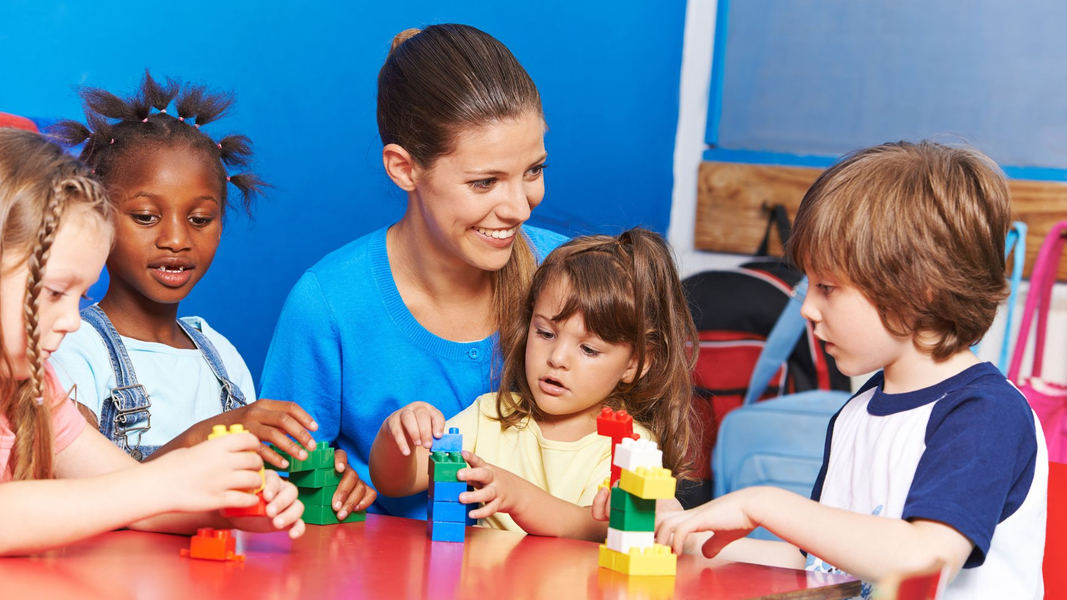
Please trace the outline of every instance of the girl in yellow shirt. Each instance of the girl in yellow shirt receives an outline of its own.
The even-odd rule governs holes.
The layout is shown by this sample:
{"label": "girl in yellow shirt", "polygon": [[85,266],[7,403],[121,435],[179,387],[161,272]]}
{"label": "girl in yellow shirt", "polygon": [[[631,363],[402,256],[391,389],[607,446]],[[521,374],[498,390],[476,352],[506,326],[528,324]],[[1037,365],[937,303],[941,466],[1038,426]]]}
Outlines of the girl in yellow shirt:
{"label": "girl in yellow shirt", "polygon": [[482,505],[468,514],[489,527],[549,536],[603,541],[608,523],[594,520],[589,510],[601,482],[610,474],[610,439],[597,434],[596,418],[603,406],[629,411],[642,438],[660,441],[665,466],[684,479],[691,469],[686,459],[693,435],[690,376],[698,340],[669,247],[659,235],[637,227],[618,236],[597,235],[574,239],[551,252],[535,275],[519,322],[502,326],[500,344],[504,364],[499,392],[482,395],[464,411],[447,421],[439,410],[426,402],[416,401],[390,415],[380,428],[370,455],[370,474],[377,491],[388,496],[404,496],[427,490],[429,449],[448,427],[458,427],[463,435],[463,455],[470,466],[457,474],[476,489],[459,495],[461,503]]}

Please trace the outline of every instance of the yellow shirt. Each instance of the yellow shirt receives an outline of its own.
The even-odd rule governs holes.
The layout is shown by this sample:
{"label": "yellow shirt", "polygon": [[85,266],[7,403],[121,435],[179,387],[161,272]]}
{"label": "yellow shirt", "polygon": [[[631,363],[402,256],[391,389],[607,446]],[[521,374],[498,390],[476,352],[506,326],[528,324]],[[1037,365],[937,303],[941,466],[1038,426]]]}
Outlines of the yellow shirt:
{"label": "yellow shirt", "polygon": [[[458,427],[463,437],[463,449],[473,452],[489,463],[509,471],[536,485],[556,497],[583,507],[591,506],[599,485],[610,475],[611,457],[610,438],[592,433],[576,441],[564,442],[545,439],[537,423],[530,419],[520,426],[503,429],[501,423],[493,419],[496,415],[496,393],[487,393],[478,397],[473,404],[447,422],[447,427]],[[510,531],[525,533],[508,514],[498,513],[479,521],[480,525]],[[634,431],[644,439],[653,439],[649,430],[635,422]]]}

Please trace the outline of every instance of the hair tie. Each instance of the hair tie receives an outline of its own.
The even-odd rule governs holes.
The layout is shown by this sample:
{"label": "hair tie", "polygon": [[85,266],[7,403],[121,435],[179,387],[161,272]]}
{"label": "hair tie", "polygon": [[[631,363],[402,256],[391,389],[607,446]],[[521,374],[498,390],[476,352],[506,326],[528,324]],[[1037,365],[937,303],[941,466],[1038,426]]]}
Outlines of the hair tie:
{"label": "hair tie", "polygon": [[180,116],[179,117],[178,121],[184,122],[184,117]]}
{"label": "hair tie", "polygon": [[228,176],[227,175],[226,180],[228,183],[231,182],[231,178],[232,177]]}
{"label": "hair tie", "polygon": [[199,130],[200,128],[200,124],[195,122],[194,127]]}
{"label": "hair tie", "polygon": [[166,108],[162,109],[160,111],[161,114],[167,114],[167,112]]}
{"label": "hair tie", "polygon": [[222,145],[221,143],[217,143],[217,147],[221,150],[222,149]]}
{"label": "hair tie", "polygon": [[115,139],[113,138],[111,138],[110,143],[110,145],[113,145],[115,143]]}
{"label": "hair tie", "polygon": [[147,123],[148,121],[148,117],[145,117],[142,121],[142,123]]}
{"label": "hair tie", "polygon": [[43,396],[39,396],[34,398],[34,402],[35,401],[37,405],[42,405],[44,404],[44,400]]}

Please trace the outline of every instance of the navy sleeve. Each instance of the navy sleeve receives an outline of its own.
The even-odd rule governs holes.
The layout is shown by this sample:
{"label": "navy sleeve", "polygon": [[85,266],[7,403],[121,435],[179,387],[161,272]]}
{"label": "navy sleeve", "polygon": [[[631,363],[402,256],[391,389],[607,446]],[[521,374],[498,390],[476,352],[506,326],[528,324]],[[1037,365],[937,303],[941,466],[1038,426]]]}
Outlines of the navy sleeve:
{"label": "navy sleeve", "polygon": [[902,514],[903,519],[926,519],[948,524],[976,545],[963,567],[968,568],[979,566],[984,562],[995,528],[1022,506],[1034,475],[1037,453],[1036,431],[1032,414],[1022,395],[1003,379],[990,378],[991,384],[939,400],[931,412],[926,434],[926,449],[918,464]]}

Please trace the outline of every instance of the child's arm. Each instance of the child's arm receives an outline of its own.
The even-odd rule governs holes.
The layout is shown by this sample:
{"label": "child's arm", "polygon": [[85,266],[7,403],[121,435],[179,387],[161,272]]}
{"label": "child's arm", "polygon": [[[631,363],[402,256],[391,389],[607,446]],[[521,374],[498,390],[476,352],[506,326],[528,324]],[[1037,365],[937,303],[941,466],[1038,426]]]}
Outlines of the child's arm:
{"label": "child's arm", "polygon": [[857,513],[829,507],[784,490],[770,487],[751,487],[732,493],[690,510],[667,518],[657,526],[657,542],[672,544],[677,552],[683,550],[691,533],[707,530],[714,533],[703,545],[703,554],[709,558],[718,555],[721,550],[760,526],[842,570],[867,581],[876,581],[890,574],[926,569],[939,560],[947,565],[951,579],[961,568],[973,549],[972,542],[948,525],[928,520],[907,521]]}
{"label": "child's arm", "polygon": [[557,498],[534,484],[504,469],[490,464],[471,452],[464,451],[463,456],[471,467],[460,470],[457,475],[460,480],[471,482],[478,489],[460,494],[460,501],[467,504],[483,503],[482,507],[470,511],[469,516],[476,519],[485,518],[497,512],[507,513],[527,534],[578,539],[603,542],[607,533],[607,524],[593,519],[589,509]]}
{"label": "child's arm", "polygon": [[382,425],[373,444],[369,460],[369,467],[372,483],[379,492],[387,496],[396,497],[411,495],[426,490],[428,485],[428,475],[429,451],[435,438],[439,438],[444,434],[445,419],[440,410],[426,402],[414,402],[391,414]]}
{"label": "child's arm", "polygon": [[[56,455],[55,468],[57,479],[9,482],[0,486],[0,513],[3,517],[4,536],[0,536],[0,555],[27,554],[67,544],[100,533],[135,523],[139,528],[171,532],[192,532],[198,526],[229,526],[227,521],[216,515],[202,513],[228,507],[244,507],[255,503],[255,496],[244,491],[259,486],[261,461],[254,452],[258,441],[251,435],[228,435],[176,453],[157,462],[141,465],[126,455],[95,430],[85,428],[69,446]],[[283,486],[271,502],[274,511],[295,538],[303,532],[302,505]],[[159,516],[171,510],[201,514]]]}

